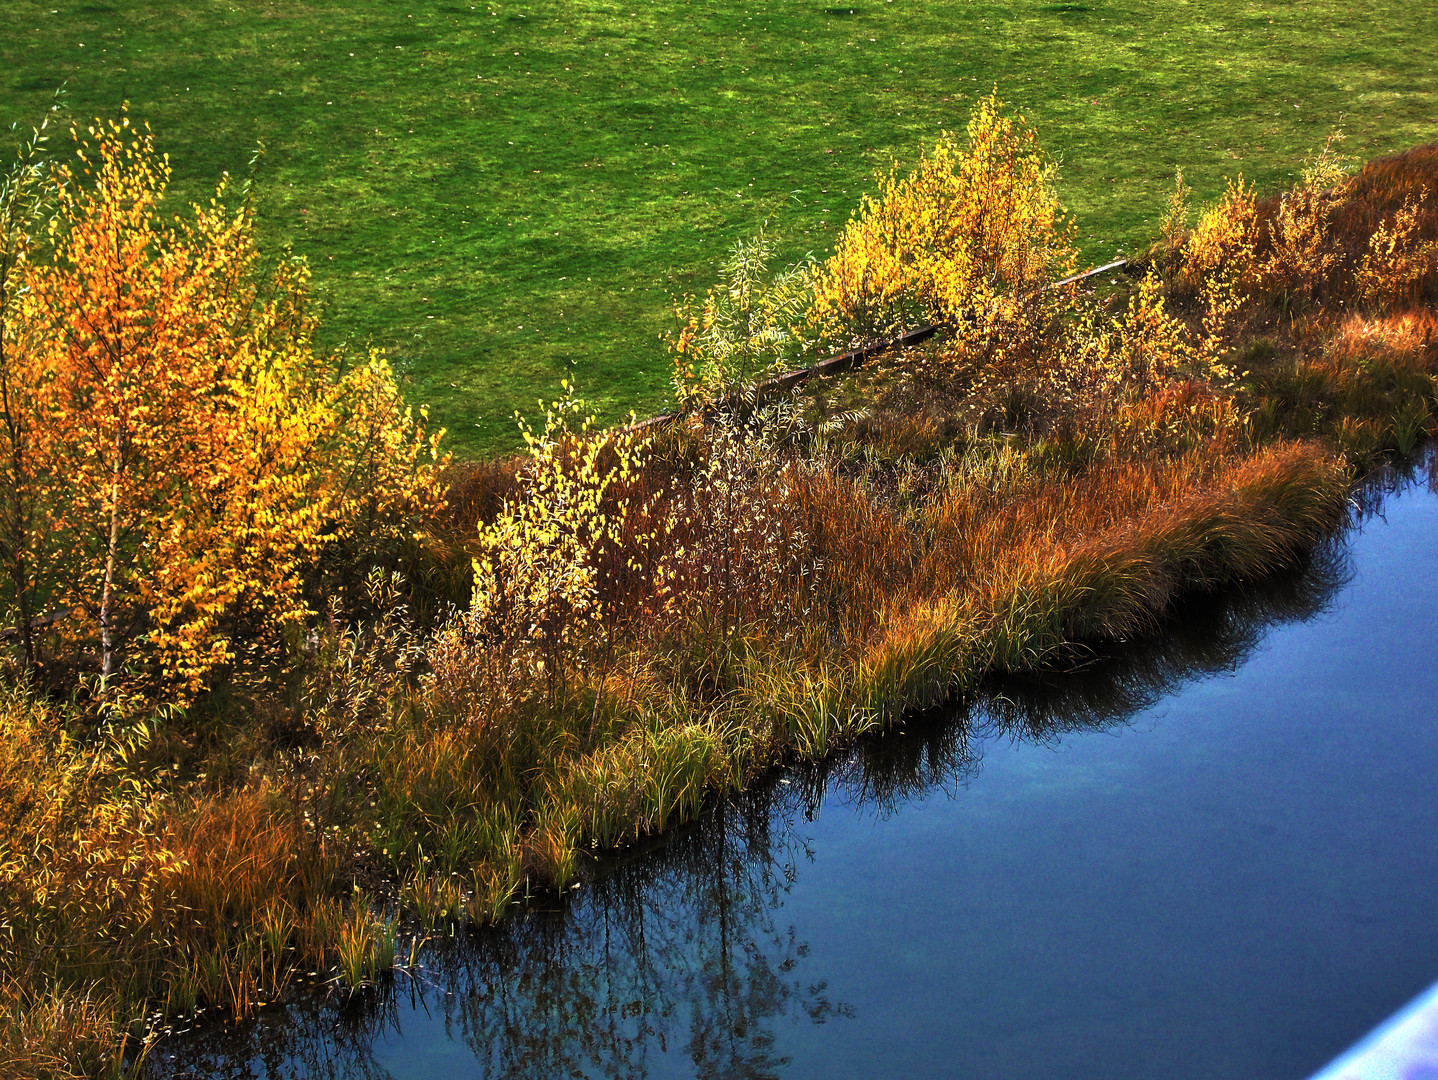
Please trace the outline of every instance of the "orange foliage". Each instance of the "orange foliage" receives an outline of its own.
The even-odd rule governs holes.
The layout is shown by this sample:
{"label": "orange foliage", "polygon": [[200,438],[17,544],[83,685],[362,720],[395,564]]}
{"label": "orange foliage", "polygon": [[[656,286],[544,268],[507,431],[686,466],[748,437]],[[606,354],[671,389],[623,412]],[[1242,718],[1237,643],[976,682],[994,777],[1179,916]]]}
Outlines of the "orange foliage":
{"label": "orange foliage", "polygon": [[183,219],[164,220],[160,207],[169,176],[169,162],[127,120],[90,129],[90,140],[78,137],[78,168],[58,167],[52,180],[57,209],[47,224],[52,258],[26,261],[22,296],[5,361],[9,381],[26,386],[31,397],[12,408],[32,427],[28,455],[46,466],[33,480],[52,544],[51,577],[8,583],[17,593],[33,588],[84,615],[82,638],[98,637],[101,673],[108,686],[123,662],[146,668],[181,700],[194,695],[217,668],[252,665],[274,656],[284,628],[309,614],[303,588],[324,547],[397,530],[419,505],[439,502],[432,475],[437,442],[403,406],[388,365],[378,353],[348,370],[313,352],[303,263],[284,261],[262,281],[250,205],[231,209],[215,198]]}

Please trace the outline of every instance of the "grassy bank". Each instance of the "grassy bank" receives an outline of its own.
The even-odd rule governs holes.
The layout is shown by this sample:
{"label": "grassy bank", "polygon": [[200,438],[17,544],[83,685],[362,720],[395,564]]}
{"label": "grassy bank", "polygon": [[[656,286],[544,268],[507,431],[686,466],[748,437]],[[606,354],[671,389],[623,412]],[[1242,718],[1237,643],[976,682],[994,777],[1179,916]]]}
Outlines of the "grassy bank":
{"label": "grassy bank", "polygon": [[664,355],[655,337],[670,328],[669,297],[704,289],[722,252],[774,213],[788,258],[827,251],[860,193],[922,139],[961,128],[974,101],[995,86],[1037,123],[1062,167],[1058,190],[1081,219],[1084,260],[1095,264],[1148,243],[1176,165],[1205,200],[1239,171],[1270,190],[1291,182],[1313,143],[1334,126],[1349,131],[1351,152],[1366,158],[1432,138],[1438,118],[1434,47],[1422,5],[1383,1],[1290,5],[1211,0],[1196,4],[889,2],[719,10],[672,2],[633,7],[532,2],[495,4],[269,3],[39,4],[0,3],[0,101],[6,121],[35,122],[62,83],[77,117],[115,116],[122,101],[154,125],[177,163],[179,194],[205,196],[221,169],[243,176],[256,142],[266,142],[260,217],[270,236],[310,259],[330,341],[376,342],[411,376],[413,398],[430,403],[462,453],[515,447],[512,414],[575,373],[604,421],[655,410],[666,396]]}
{"label": "grassy bank", "polygon": [[[2,963],[4,1068],[19,1075],[117,1071],[117,1039],[196,1010],[243,1015],[313,971],[344,993],[371,992],[425,935],[457,923],[498,919],[527,894],[571,888],[604,852],[665,830],[781,763],[816,759],[911,710],[970,692],[992,675],[1045,669],[1155,629],[1183,593],[1236,587],[1295,564],[1346,521],[1353,476],[1379,453],[1409,451],[1432,426],[1438,401],[1438,209],[1438,154],[1429,147],[1349,173],[1330,154],[1315,157],[1298,186],[1265,199],[1236,184],[1197,215],[1173,200],[1162,240],[1117,288],[1031,291],[1076,258],[1043,153],[992,101],[975,111],[968,140],[943,144],[861,206],[827,262],[787,277],[742,259],[696,315],[674,364],[682,415],[658,431],[599,431],[571,396],[553,403],[517,458],[450,467],[443,507],[411,495],[397,541],[327,555],[309,572],[328,600],[273,641],[268,663],[219,665],[180,708],[161,671],[118,706],[109,685],[86,680],[103,627],[87,622],[39,641],[41,678],[0,701],[0,744],[15,767],[0,782],[0,885],[11,948]],[[743,374],[797,350],[932,318],[949,328],[922,347],[784,398],[742,393]],[[786,325],[791,297],[804,298],[805,328]]]}

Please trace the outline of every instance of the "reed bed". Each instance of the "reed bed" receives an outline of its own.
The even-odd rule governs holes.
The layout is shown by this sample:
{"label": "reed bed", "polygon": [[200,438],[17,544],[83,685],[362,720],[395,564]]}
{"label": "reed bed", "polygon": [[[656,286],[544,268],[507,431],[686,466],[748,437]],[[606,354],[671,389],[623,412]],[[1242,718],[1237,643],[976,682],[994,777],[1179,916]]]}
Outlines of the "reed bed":
{"label": "reed bed", "polygon": [[[521,459],[449,467],[447,507],[419,524],[439,542],[372,571],[344,610],[314,621],[267,680],[221,684],[189,705],[108,724],[74,700],[15,687],[0,697],[0,746],[10,766],[0,777],[0,1076],[123,1075],[167,1026],[198,1014],[244,1016],[301,979],[327,980],[339,994],[381,993],[426,939],[499,919],[529,894],[567,890],[595,870],[597,855],[672,829],[779,764],[818,759],[915,711],[973,691],[986,677],[1051,669],[1102,645],[1154,634],[1183,594],[1225,589],[1294,566],[1348,519],[1352,481],[1380,453],[1410,451],[1433,427],[1438,398],[1436,209],[1425,199],[1438,157],[1431,146],[1348,174],[1322,166],[1298,190],[1262,203],[1239,186],[1189,228],[1182,214],[1125,286],[1104,296],[1067,290],[1020,320],[1012,297],[982,319],[955,308],[951,333],[878,367],[779,401],[685,393],[685,416],[658,434],[589,431],[572,396],[555,403]],[[914,314],[886,292],[886,319]],[[727,392],[722,367],[709,363],[703,376]],[[861,302],[835,287],[830,307]],[[1048,215],[1044,242],[1063,247]]]}

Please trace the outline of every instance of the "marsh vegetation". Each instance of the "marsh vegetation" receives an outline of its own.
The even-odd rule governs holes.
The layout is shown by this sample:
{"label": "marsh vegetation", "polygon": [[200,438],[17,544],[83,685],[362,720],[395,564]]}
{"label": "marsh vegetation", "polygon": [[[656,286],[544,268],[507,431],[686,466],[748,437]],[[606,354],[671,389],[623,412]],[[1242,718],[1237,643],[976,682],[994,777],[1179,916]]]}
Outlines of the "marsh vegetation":
{"label": "marsh vegetation", "polygon": [[1429,784],[1438,744],[1424,706],[1435,682],[1423,659],[1434,628],[1438,559],[1430,542],[1438,511],[1431,452],[1384,474],[1382,495],[1365,482],[1354,524],[1295,571],[1240,589],[1184,600],[1154,635],[1096,650],[1061,670],[992,680],[967,701],[908,716],[894,729],[816,762],[779,771],[668,833],[605,858],[567,898],[540,898],[495,927],[441,929],[381,992],[348,997],[305,986],[240,1025],[184,1020],[147,1060],[148,1077],[435,1078],[462,1073],[499,1079],[554,1075],[799,1077],[946,1074],[955,1063],[991,1079],[1162,1073],[1176,1080],[1242,1075],[1261,1080],[1306,1075],[1430,980],[1438,937],[1425,918],[1438,891]]}
{"label": "marsh vegetation", "polygon": [[[12,172],[4,192],[4,603],[15,613],[0,720],[0,876],[9,947],[0,961],[5,1068],[22,1075],[118,1072],[168,1019],[198,1010],[243,1016],[310,976],[360,995],[412,955],[411,942],[458,922],[494,922],[524,898],[570,890],[604,854],[663,833],[784,764],[819,760],[918,709],[973,694],[985,679],[1042,670],[1157,629],[1180,597],[1254,581],[1296,565],[1347,519],[1353,478],[1382,454],[1411,452],[1435,416],[1438,150],[1428,146],[1353,169],[1330,141],[1291,190],[1262,196],[1240,178],[1195,215],[1176,186],[1157,242],[1119,281],[1046,287],[1078,264],[1075,234],[1032,126],[990,97],[975,106],[966,134],[932,143],[858,205],[829,258],[782,267],[764,238],[737,246],[713,289],[688,301],[671,349],[677,416],[665,426],[601,428],[568,386],[509,459],[458,464],[401,396],[383,356],[335,356],[316,345],[301,266],[261,259],[248,195],[233,184],[177,221],[160,210],[167,172],[146,132],[118,122],[79,133],[79,165],[36,152]],[[924,346],[786,396],[755,392],[753,379],[812,355],[932,320],[946,329]]]}

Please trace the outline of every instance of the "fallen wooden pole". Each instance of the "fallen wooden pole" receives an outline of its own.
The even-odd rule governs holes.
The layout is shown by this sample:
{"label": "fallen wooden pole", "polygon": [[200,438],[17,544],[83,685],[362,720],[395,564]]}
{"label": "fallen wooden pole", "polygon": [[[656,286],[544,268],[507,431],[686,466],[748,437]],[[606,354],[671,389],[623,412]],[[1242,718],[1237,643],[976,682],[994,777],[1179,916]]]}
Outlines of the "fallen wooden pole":
{"label": "fallen wooden pole", "polygon": [[[849,370],[876,356],[893,349],[906,347],[923,342],[943,328],[943,323],[923,326],[892,338],[880,340],[850,351],[832,356],[807,367],[783,373],[758,382],[752,388],[756,396],[764,393],[798,386],[815,376],[838,374]],[[1045,292],[1078,282],[1127,265],[1129,260],[1121,259],[1050,283],[1037,291]],[[670,412],[654,416],[621,429],[627,432],[636,432],[677,420],[685,414]],[[731,394],[720,400],[735,400],[739,394]]]}

